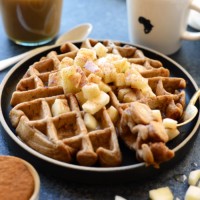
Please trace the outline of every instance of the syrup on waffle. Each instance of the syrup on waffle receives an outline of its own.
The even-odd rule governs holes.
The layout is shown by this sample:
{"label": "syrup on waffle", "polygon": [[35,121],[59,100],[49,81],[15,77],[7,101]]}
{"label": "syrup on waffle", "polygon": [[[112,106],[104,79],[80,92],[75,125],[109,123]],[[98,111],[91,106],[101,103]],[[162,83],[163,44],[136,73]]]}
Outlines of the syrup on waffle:
{"label": "syrup on waffle", "polygon": [[148,165],[153,165],[159,168],[159,164],[168,160],[174,156],[174,152],[167,147],[166,144],[173,134],[178,136],[178,131],[176,127],[162,122],[165,118],[178,121],[181,117],[185,104],[185,94],[183,89],[186,87],[185,79],[170,77],[170,71],[164,67],[160,61],[155,60],[145,57],[142,51],[134,47],[127,45],[122,46],[119,42],[106,41],[100,42],[89,38],[78,47],[71,43],[66,43],[60,47],[60,53],[52,51],[46,56],[31,65],[24,76],[19,82],[12,96],[11,103],[13,107],[10,113],[11,124],[16,128],[16,132],[23,141],[32,148],[45,155],[61,161],[77,163],[81,165],[92,166],[98,163],[102,166],[108,167],[121,165],[122,157],[119,145],[119,138],[121,138],[127,146],[135,152],[138,160],[143,161]]}

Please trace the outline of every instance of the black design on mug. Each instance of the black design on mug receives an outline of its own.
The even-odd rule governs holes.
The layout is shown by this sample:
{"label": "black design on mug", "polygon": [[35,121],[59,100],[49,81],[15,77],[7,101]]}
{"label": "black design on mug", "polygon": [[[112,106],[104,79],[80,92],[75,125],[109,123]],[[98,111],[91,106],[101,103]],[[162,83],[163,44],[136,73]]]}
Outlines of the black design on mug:
{"label": "black design on mug", "polygon": [[150,20],[143,17],[139,17],[138,19],[139,23],[143,24],[144,26],[144,33],[146,34],[150,33],[152,29],[154,26],[152,25]]}

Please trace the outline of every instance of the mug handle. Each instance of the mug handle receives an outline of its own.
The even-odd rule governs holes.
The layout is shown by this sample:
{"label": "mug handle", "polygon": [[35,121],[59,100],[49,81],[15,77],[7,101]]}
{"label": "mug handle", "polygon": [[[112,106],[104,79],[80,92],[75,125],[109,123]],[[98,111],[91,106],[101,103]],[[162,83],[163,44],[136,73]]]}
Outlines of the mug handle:
{"label": "mug handle", "polygon": [[[190,40],[200,40],[200,32],[194,32],[186,31],[182,34],[181,39]],[[194,10],[200,13],[200,6],[194,3],[194,1],[192,1],[192,3],[190,5],[190,9]]]}

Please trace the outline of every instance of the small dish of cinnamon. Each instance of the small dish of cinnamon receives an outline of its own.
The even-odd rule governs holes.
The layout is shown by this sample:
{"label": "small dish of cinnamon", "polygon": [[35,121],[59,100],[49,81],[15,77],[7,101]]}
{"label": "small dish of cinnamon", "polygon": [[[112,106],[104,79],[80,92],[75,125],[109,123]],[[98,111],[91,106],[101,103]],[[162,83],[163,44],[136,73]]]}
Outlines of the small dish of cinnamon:
{"label": "small dish of cinnamon", "polygon": [[40,180],[38,174],[31,164],[17,157],[11,156],[0,156],[0,195],[1,199],[8,200],[14,200],[18,199],[23,200],[38,200],[39,198]]}

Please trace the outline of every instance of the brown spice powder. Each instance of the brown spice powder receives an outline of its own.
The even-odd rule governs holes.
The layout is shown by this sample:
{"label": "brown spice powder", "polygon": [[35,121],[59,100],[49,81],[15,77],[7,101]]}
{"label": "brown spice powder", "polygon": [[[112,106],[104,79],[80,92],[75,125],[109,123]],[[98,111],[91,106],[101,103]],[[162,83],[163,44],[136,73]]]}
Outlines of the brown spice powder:
{"label": "brown spice powder", "polygon": [[34,180],[32,175],[27,166],[23,163],[21,159],[15,157],[9,156],[0,156],[0,199],[7,200],[14,200],[18,199],[23,200],[28,200],[32,196],[34,189]]}

